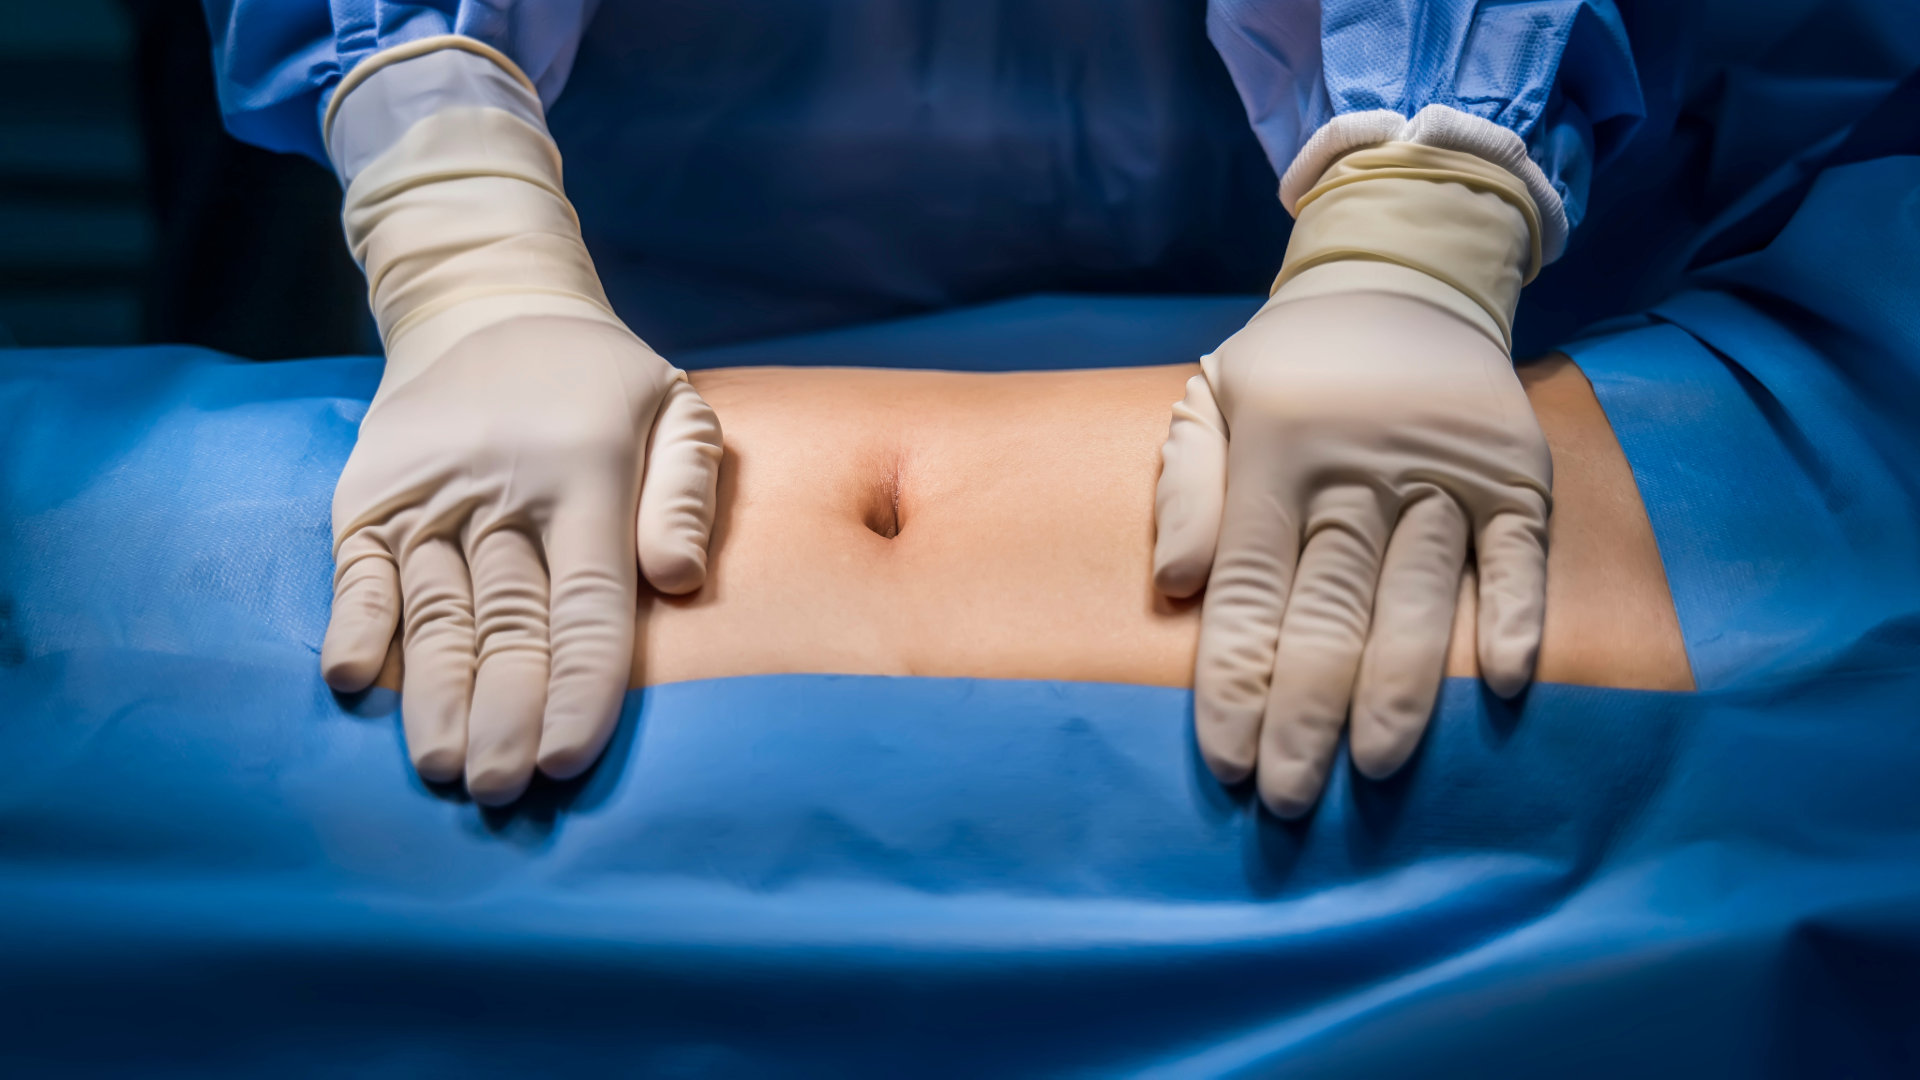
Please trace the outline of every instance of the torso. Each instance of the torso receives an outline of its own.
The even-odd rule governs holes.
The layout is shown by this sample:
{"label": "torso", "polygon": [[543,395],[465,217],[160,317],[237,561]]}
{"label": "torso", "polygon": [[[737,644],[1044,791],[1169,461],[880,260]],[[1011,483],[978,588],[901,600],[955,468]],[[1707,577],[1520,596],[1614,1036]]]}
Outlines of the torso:
{"label": "torso", "polygon": [[[642,595],[635,685],[758,673],[801,672],[1051,679],[1189,686],[1200,604],[1157,597],[1150,584],[1153,491],[1170,411],[1194,365],[1119,370],[994,375],[843,369],[741,369],[696,373],[693,381],[720,415],[727,443],[709,583],[687,599]],[[1624,457],[1586,380],[1570,362],[1551,360],[1522,370],[1556,461],[1547,618],[1538,671],[1541,680],[1651,689],[1687,689],[1693,686],[1654,538]],[[1457,627],[1448,673],[1474,675],[1471,637]],[[1460,620],[1471,626],[1471,592]]]}

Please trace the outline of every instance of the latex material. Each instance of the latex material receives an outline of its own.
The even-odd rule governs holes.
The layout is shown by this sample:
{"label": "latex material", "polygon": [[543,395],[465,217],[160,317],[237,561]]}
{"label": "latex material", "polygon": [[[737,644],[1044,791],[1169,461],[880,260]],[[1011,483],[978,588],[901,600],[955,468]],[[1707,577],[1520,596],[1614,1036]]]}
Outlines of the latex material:
{"label": "latex material", "polygon": [[325,123],[328,155],[343,186],[348,188],[366,167],[394,147],[417,124],[445,110],[486,108],[503,111],[546,134],[544,111],[532,85],[510,60],[475,40],[454,35],[421,39],[379,54],[354,70],[352,78],[331,100]]}
{"label": "latex material", "polygon": [[[469,87],[439,78],[444,56],[431,52],[382,67],[344,99],[334,121],[344,143],[359,139],[344,130],[365,125],[391,131],[395,99],[407,96],[418,67],[430,69],[424,81],[442,91],[430,100],[434,110],[419,117],[355,173],[346,193],[342,214],[348,245],[368,276],[371,307],[389,360],[382,397],[418,376],[456,342],[479,330],[513,318],[546,315],[596,322],[626,332],[606,299],[565,191],[559,155],[518,72],[500,90],[524,99],[501,109],[477,93],[471,103],[454,96]],[[491,62],[450,47],[465,63]],[[434,39],[451,47],[457,38]]]}
{"label": "latex material", "polygon": [[1536,275],[1542,260],[1540,220],[1530,196],[1511,174],[1472,155],[1397,141],[1344,154],[1298,202],[1298,221],[1275,284],[1275,293],[1303,271],[1341,261],[1389,262],[1422,271],[1471,300],[1497,324],[1501,348],[1509,347],[1513,315],[1522,287]]}
{"label": "latex material", "polygon": [[593,265],[579,237],[577,221],[562,192],[557,154],[543,132],[508,112],[489,108],[450,108],[416,123],[393,149],[367,167],[348,190],[343,214],[348,242],[368,276],[373,311],[386,345],[388,393],[416,377],[456,342],[478,330],[509,319],[548,314],[599,323],[627,333],[605,299]]}
{"label": "latex material", "polygon": [[1478,652],[1485,680],[1504,697],[1518,693],[1530,680],[1542,626],[1551,463],[1546,444],[1504,350],[1469,322],[1418,300],[1373,291],[1292,299],[1284,286],[1249,324],[1206,360],[1173,419],[1156,498],[1155,581],[1169,595],[1188,596],[1206,587],[1195,679],[1195,727],[1202,754],[1215,775],[1228,784],[1255,776],[1263,802],[1288,819],[1308,813],[1329,777],[1351,707],[1353,760],[1366,776],[1392,775],[1413,753],[1439,690],[1461,567],[1472,538],[1480,580]]}
{"label": "latex material", "polygon": [[1486,307],[1452,286],[1429,274],[1399,263],[1367,258],[1358,258],[1318,264],[1286,280],[1283,285],[1290,300],[1358,293],[1383,293],[1407,297],[1451,313],[1476,328],[1498,348],[1506,350],[1508,338],[1505,328]]}
{"label": "latex material", "polygon": [[467,337],[421,375],[373,403],[334,495],[336,560],[334,612],[320,660],[330,686],[362,690],[377,676],[398,622],[408,678],[404,710],[410,756],[421,775],[437,782],[460,779],[483,804],[509,803],[523,791],[536,765],[549,776],[572,777],[594,762],[610,736],[631,667],[637,568],[660,590],[676,594],[700,587],[722,450],[718,420],[682,377],[621,329],[544,315],[501,322]]}
{"label": "latex material", "polygon": [[[247,365],[190,349],[0,354],[0,754],[12,764],[0,797],[0,1071],[11,1075],[344,1073],[825,1075],[846,1073],[1264,1075],[1583,1076],[1796,1073],[1899,1076],[1909,1069],[1920,994],[1920,855],[1912,653],[1920,600],[1911,283],[1913,163],[1858,166],[1813,193],[1807,232],[1745,271],[1749,301],[1693,298],[1690,309],[1577,347],[1641,480],[1703,693],[1651,694],[1537,685],[1511,704],[1451,681],[1417,756],[1388,783],[1362,782],[1338,759],[1316,814],[1283,824],[1208,777],[1194,754],[1184,692],[1065,684],[792,677],[686,684],[630,695],[602,768],[495,812],[411,780],[393,695],[330,696],[313,668],[329,600],[328,494],[380,375],[376,359]],[[1160,363],[1193,356],[1217,340],[1206,302],[1166,298],[1147,309],[1063,297],[964,311],[901,326],[893,362],[936,341],[965,341],[984,366],[1059,363],[1064,341],[1161,341]],[[852,360],[888,358],[887,326],[839,336]],[[1867,432],[1808,454],[1792,432]],[[677,356],[688,367],[744,353]]]}
{"label": "latex material", "polygon": [[1155,585],[1176,598],[1206,590],[1195,676],[1195,723],[1201,749],[1216,777],[1233,784],[1255,774],[1265,805],[1286,818],[1306,814],[1324,785],[1350,711],[1354,762],[1370,778],[1389,776],[1413,754],[1438,690],[1462,566],[1471,537],[1480,584],[1477,647],[1484,679],[1509,698],[1531,679],[1544,615],[1546,526],[1552,478],[1551,455],[1509,360],[1510,322],[1521,286],[1541,261],[1539,216],[1527,191],[1511,174],[1472,155],[1415,144],[1389,143],[1343,155],[1298,203],[1300,216],[1272,300],[1210,358],[1174,413],[1156,496]]}
{"label": "latex material", "polygon": [[[566,778],[590,766],[610,736],[631,666],[634,598],[640,572],[667,593],[697,589],[704,578],[722,443],[718,420],[676,370],[625,329],[606,302],[563,190],[558,155],[527,91],[524,110],[441,101],[354,175],[343,212],[349,243],[368,276],[372,306],[388,351],[384,374],[334,496],[335,601],[320,664],[336,690],[362,690],[376,678],[398,623],[409,678],[405,711],[410,756],[421,775],[439,782],[463,777],[475,798],[492,806],[519,797],[536,768]],[[336,128],[354,125],[369,106],[378,118],[413,64],[436,63],[431,54],[382,67],[349,93],[335,118]]]}
{"label": "latex material", "polygon": [[1378,158],[1383,151],[1394,155],[1373,165],[1432,172],[1437,168],[1478,189],[1500,193],[1526,217],[1534,248],[1527,279],[1563,254],[1570,228],[1563,201],[1531,159],[1519,137],[1493,123],[1440,105],[1429,105],[1410,121],[1388,110],[1343,115],[1320,129],[1289,165],[1280,182],[1281,203],[1297,217],[1314,193],[1324,190],[1338,170],[1354,167],[1353,154]]}

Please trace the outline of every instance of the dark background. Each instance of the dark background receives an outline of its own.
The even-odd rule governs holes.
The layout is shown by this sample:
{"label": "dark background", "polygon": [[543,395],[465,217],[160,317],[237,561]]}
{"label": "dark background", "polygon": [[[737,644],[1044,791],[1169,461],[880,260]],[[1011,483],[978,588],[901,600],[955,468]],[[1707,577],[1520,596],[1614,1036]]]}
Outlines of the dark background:
{"label": "dark background", "polygon": [[[340,239],[338,183],[319,163],[247,147],[223,133],[214,94],[209,43],[198,0],[0,0],[0,346],[196,344],[255,359],[379,352],[359,275]],[[1136,259],[1093,244],[1091,256],[1072,247],[1089,236],[1027,229],[1043,258],[1014,259],[971,284],[924,296],[899,294],[894,281],[855,280],[816,312],[787,280],[758,300],[751,288],[768,266],[818,270],[793,256],[792,192],[766,185],[805,169],[761,167],[783,149],[751,143],[776,123],[707,132],[685,118],[679,83],[634,89],[634,79],[678,70],[638,46],[683,48],[658,25],[603,27],[585,46],[574,80],[598,92],[555,106],[555,136],[607,151],[569,160],[568,183],[617,306],[656,347],[678,349],[901,315],[1035,290],[1263,293],[1284,247],[1287,223],[1272,194],[1273,180],[1200,28],[1201,0],[1135,6],[1186,21],[1145,31],[1181,65],[1172,159],[1193,167],[1197,144],[1215,157],[1153,189],[1171,200],[1143,217],[1176,238]],[[1533,356],[1602,317],[1642,309],[1683,286],[1691,267],[1763,246],[1784,217],[1761,214],[1733,229],[1721,217],[1743,193],[1789,159],[1873,111],[1920,58],[1920,7],[1867,0],[1743,7],[1735,0],[1623,3],[1642,63],[1675,76],[1647,85],[1649,119],[1627,151],[1596,181],[1595,200],[1567,255],[1528,289],[1516,326],[1516,355]],[[970,242],[964,231],[925,240],[936,285],[952,265],[1033,251]],[[716,19],[711,3],[625,5],[628,20]],[[619,155],[636,147],[674,152],[672,169],[641,167]],[[888,189],[910,209],[939,184]],[[925,218],[898,208],[849,228]],[[912,250],[917,236],[891,226],[874,235]],[[1047,222],[1071,220],[1055,202],[1039,202]],[[985,214],[1002,240],[1027,234]],[[961,197],[1009,186],[955,184]],[[729,203],[715,195],[725,184],[746,185]],[[1889,121],[1913,129],[1904,105]],[[678,189],[662,188],[660,177],[683,176]],[[739,35],[709,33],[720,48]]]}
{"label": "dark background", "polygon": [[197,0],[0,0],[0,220],[0,344],[35,346],[188,343],[258,359],[379,351],[364,295],[364,283],[339,237],[339,186],[328,170],[304,158],[269,153],[238,143],[222,130],[213,87],[206,27]]}
{"label": "dark background", "polygon": [[[758,25],[790,17],[816,33],[833,23],[822,6],[749,3],[730,20],[703,5],[633,4],[614,11],[636,25],[595,26],[573,77],[596,93],[559,101],[550,121],[569,161],[568,183],[615,306],[657,348],[679,350],[895,317],[1039,291],[1263,293],[1278,265],[1288,224],[1273,195],[1274,177],[1247,126],[1226,72],[1204,37],[1202,0],[1141,3],[1114,33],[1104,0],[1053,5],[1009,37],[1001,67],[1033,51],[1042,67],[1092,62],[1135,93],[1092,89],[1107,119],[1086,122],[1055,100],[1045,75],[1009,80],[976,103],[1001,109],[1006,147],[1079,165],[1080,139],[1110,140],[1127,193],[1117,211],[1098,174],[1059,176],[1020,158],[1009,175],[943,127],[891,129],[858,165],[812,173],[819,148],[793,138],[790,102],[822,93],[811,39]],[[223,132],[214,90],[208,37],[198,0],[0,0],[0,344],[30,346],[191,343],[254,359],[379,352],[360,277],[341,240],[339,185],[321,164],[244,145]],[[752,69],[710,86],[703,49],[727,57],[748,45],[773,54],[781,80]],[[833,234],[832,250],[867,252],[847,265],[825,265],[812,233]],[[1166,163],[1144,167],[1123,157],[1146,139]],[[738,123],[729,128],[680,103],[688,93]],[[1065,60],[1049,51],[1061,35],[1085,46]]]}

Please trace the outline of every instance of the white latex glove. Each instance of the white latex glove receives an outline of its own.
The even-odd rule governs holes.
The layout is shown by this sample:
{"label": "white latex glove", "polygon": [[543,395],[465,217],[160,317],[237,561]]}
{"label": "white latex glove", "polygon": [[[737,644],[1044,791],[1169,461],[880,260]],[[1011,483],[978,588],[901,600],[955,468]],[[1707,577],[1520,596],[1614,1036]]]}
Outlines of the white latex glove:
{"label": "white latex glove", "polygon": [[[1478,651],[1484,678],[1497,693],[1512,697],[1531,679],[1543,618],[1551,459],[1535,416],[1510,363],[1505,337],[1529,245],[1528,221],[1502,194],[1465,184],[1400,179],[1363,194],[1365,160],[1342,175],[1365,204],[1329,207],[1389,232],[1379,257],[1310,259],[1317,252],[1372,251],[1360,229],[1303,215],[1293,243],[1278,292],[1248,325],[1207,358],[1174,412],[1156,497],[1155,585],[1178,598],[1206,589],[1195,678],[1195,721],[1198,746],[1215,776],[1231,784],[1255,773],[1262,802],[1282,818],[1306,814],[1324,787],[1349,711],[1351,759],[1362,774],[1375,780],[1394,773],[1418,746],[1442,680],[1459,581],[1471,539],[1479,576]],[[1411,254],[1392,245],[1434,219],[1474,225],[1504,230],[1484,243],[1479,265],[1444,238]],[[1447,281],[1409,265],[1416,256],[1439,262]],[[1474,296],[1447,282],[1480,286]]]}
{"label": "white latex glove", "polygon": [[560,779],[576,775],[598,758],[616,722],[631,669],[638,569],[663,593],[684,593],[702,584],[721,436],[715,415],[678,373],[629,334],[601,323],[555,316],[528,316],[493,325],[468,336],[369,414],[336,490],[333,514],[339,542],[333,615],[322,651],[323,676],[338,690],[364,689],[377,676],[403,609],[404,723],[410,756],[422,777],[441,782],[465,775],[468,790],[482,804],[508,803],[524,790],[535,768]]}
{"label": "white latex glove", "polygon": [[335,492],[336,575],[332,617],[322,650],[323,677],[338,691],[362,690],[376,678],[399,624],[405,668],[402,711],[410,758],[426,780],[464,779],[476,802],[493,806],[513,801],[537,768],[559,779],[579,774],[599,756],[614,728],[631,671],[638,574],[666,593],[684,593],[702,585],[722,445],[718,419],[679,373],[624,327],[607,305],[560,187],[559,163],[530,87],[505,59],[463,39],[437,39],[367,61],[337,96],[330,145],[349,182],[344,216],[350,240],[368,275],[388,354],[387,370]]}

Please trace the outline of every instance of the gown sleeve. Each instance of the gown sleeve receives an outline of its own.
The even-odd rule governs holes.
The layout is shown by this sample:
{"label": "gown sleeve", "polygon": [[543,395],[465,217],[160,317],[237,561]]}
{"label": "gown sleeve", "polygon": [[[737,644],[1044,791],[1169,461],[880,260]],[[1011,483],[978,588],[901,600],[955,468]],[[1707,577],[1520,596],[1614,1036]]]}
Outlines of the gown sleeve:
{"label": "gown sleeve", "polygon": [[1563,204],[1570,227],[1583,217],[1591,172],[1624,144],[1646,112],[1627,34],[1614,0],[1209,0],[1208,33],[1235,82],[1253,127],[1278,175],[1283,175],[1314,133],[1341,115],[1387,110],[1409,118],[1431,105],[1443,106],[1499,125],[1517,134]]}
{"label": "gown sleeve", "polygon": [[360,62],[380,51],[418,39],[445,34],[466,35],[502,51],[532,79],[544,107],[550,107],[564,87],[586,27],[600,0],[426,0],[417,3],[386,0],[203,0],[212,38],[218,97],[228,131],[242,140],[273,151],[304,153],[326,165],[328,160],[320,125],[334,88]]}

